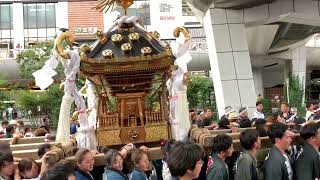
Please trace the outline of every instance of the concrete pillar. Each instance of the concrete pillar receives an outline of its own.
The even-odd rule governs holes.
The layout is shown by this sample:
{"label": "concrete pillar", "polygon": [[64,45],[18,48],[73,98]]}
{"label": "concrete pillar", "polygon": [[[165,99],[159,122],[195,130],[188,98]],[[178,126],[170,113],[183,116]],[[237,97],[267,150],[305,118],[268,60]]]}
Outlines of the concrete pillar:
{"label": "concrete pillar", "polygon": [[300,79],[303,83],[305,86],[306,72],[306,47],[304,46],[300,46],[302,47],[298,47],[292,50],[292,73],[300,78]]}
{"label": "concrete pillar", "polygon": [[55,7],[56,13],[56,27],[61,28],[66,28],[70,27],[68,25],[68,19],[69,21],[68,14],[68,2],[58,2]]}
{"label": "concrete pillar", "polygon": [[252,70],[253,76],[255,87],[256,96],[260,95],[259,94],[263,97],[264,97],[264,93],[263,80],[263,76],[262,69],[260,68],[253,68]]}
{"label": "concrete pillar", "polygon": [[203,20],[207,40],[209,57],[216,97],[219,116],[223,115],[225,106],[231,106],[237,109],[241,107],[248,107],[250,116],[254,112],[255,108],[256,95],[252,72],[252,70],[247,41],[245,27],[243,19],[243,11],[216,9],[210,8],[207,12]]}
{"label": "concrete pillar", "polygon": [[[300,81],[301,82],[302,82],[304,89],[304,93],[305,91],[306,73],[306,48],[305,46],[301,46],[294,49],[292,49],[292,74],[299,77]],[[303,97],[303,101],[304,103],[304,98],[306,97]],[[304,95],[302,96],[305,96],[305,92]]]}
{"label": "concrete pillar", "polygon": [[24,29],[23,12],[23,4],[21,3],[13,3],[12,5],[12,9],[13,27],[14,43],[13,48],[15,49],[19,48],[19,44],[20,46],[20,48],[24,48]]}

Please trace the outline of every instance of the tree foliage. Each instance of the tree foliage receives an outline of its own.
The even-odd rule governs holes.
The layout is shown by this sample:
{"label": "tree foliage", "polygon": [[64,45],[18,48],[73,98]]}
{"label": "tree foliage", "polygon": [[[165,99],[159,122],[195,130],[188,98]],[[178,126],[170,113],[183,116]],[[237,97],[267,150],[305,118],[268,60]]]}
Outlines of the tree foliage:
{"label": "tree foliage", "polygon": [[304,115],[306,111],[305,109],[304,102],[304,84],[303,82],[298,76],[291,73],[290,72],[288,78],[289,80],[287,85],[288,87],[288,93],[285,88],[284,92],[286,100],[290,105],[296,107],[299,115]]}
{"label": "tree foliage", "polygon": [[211,107],[212,112],[217,112],[216,106],[216,102],[214,92],[214,88],[213,83],[211,79],[205,76],[201,75],[191,75],[191,79],[192,81],[188,84],[187,97],[188,95],[189,108],[200,108]]}
{"label": "tree foliage", "polygon": [[[2,116],[2,112],[6,109],[6,105],[5,101],[8,101],[9,99],[9,98],[6,92],[5,91],[0,89],[0,114],[1,112],[0,117],[1,120]],[[4,75],[0,74],[0,86],[1,86],[7,82],[8,81],[4,79],[6,79]]]}
{"label": "tree foliage", "polygon": [[[21,52],[17,55],[17,59],[16,59],[19,64],[19,73],[21,77],[26,79],[33,78],[32,73],[42,68],[45,63],[50,57],[53,47],[53,42],[47,42],[45,43],[41,43],[31,46],[27,49]],[[59,75],[62,71],[63,73],[62,67],[63,66],[59,65],[57,71]]]}
{"label": "tree foliage", "polygon": [[[25,90],[16,91],[15,95],[16,105],[23,110],[27,111],[31,110],[35,114],[39,105],[41,107],[41,111],[47,113],[50,117],[53,120],[54,124],[58,122],[60,106],[62,99],[63,93],[59,89],[59,84],[53,84],[44,92],[33,92]],[[19,71],[21,78],[28,79],[33,79],[32,73],[42,68],[47,60],[50,58],[52,52],[53,46],[53,42],[47,42],[45,43],[41,43],[31,46],[17,55],[17,61],[19,64]],[[56,70],[59,76],[63,76],[63,68],[60,62]],[[80,86],[84,84],[82,81],[76,84]]]}
{"label": "tree foliage", "polygon": [[15,98],[16,105],[20,110],[27,111],[31,110],[34,115],[38,112],[38,107],[39,105],[41,109],[40,109],[42,113],[45,113],[53,120],[54,124],[57,124],[59,117],[60,106],[62,99],[63,93],[59,90],[59,86],[58,84],[54,84],[46,91],[39,91],[19,90],[13,91]]}

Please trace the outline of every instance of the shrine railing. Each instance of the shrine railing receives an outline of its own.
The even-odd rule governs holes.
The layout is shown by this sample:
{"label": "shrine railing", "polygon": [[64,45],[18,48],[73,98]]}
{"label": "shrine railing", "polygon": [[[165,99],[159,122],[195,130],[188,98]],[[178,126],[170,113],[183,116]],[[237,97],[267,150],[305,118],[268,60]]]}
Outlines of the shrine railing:
{"label": "shrine railing", "polygon": [[162,112],[152,112],[146,111],[145,113],[146,125],[159,124],[165,123],[166,120],[162,117]]}
{"label": "shrine railing", "polygon": [[104,114],[99,116],[99,127],[105,128],[109,128],[111,129],[115,128],[119,128],[119,121],[118,114],[114,113],[115,114]]}

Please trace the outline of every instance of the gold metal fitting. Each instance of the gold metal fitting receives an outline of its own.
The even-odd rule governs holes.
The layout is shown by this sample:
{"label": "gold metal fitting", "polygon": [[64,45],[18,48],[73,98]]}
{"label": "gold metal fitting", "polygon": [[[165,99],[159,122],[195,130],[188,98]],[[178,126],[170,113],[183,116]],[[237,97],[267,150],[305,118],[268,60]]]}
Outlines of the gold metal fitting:
{"label": "gold metal fitting", "polygon": [[131,32],[128,36],[131,41],[137,41],[140,37],[138,33],[134,32],[132,34]]}
{"label": "gold metal fitting", "polygon": [[96,35],[96,36],[99,40],[101,43],[105,43],[107,39],[101,30],[97,30]]}
{"label": "gold metal fitting", "polygon": [[132,49],[132,45],[129,43],[125,43],[121,45],[121,49],[126,52],[130,51]]}
{"label": "gold metal fitting", "polygon": [[142,49],[141,47],[141,52],[143,55],[147,55],[151,54],[152,50],[150,47],[143,47]]}
{"label": "gold metal fitting", "polygon": [[112,34],[111,40],[115,43],[120,43],[122,40],[122,35],[120,34],[114,34],[113,36]]}
{"label": "gold metal fitting", "polygon": [[160,33],[156,31],[151,31],[153,32],[149,32],[158,39],[160,38]]}
{"label": "gold metal fitting", "polygon": [[130,141],[134,141],[137,140],[138,136],[139,136],[138,132],[134,129],[130,129],[128,133],[128,137]]}
{"label": "gold metal fitting", "polygon": [[84,44],[80,46],[80,53],[85,52],[85,53],[89,53],[91,50],[88,44]]}
{"label": "gold metal fitting", "polygon": [[113,58],[113,53],[111,49],[107,49],[102,52],[102,56],[105,58],[109,58],[109,59]]}
{"label": "gold metal fitting", "polygon": [[176,36],[176,38],[180,36],[180,32],[184,35],[185,39],[185,41],[186,43],[189,39],[190,41],[190,34],[189,32],[185,27],[181,26],[182,27],[178,27],[174,29],[173,34],[175,38]]}

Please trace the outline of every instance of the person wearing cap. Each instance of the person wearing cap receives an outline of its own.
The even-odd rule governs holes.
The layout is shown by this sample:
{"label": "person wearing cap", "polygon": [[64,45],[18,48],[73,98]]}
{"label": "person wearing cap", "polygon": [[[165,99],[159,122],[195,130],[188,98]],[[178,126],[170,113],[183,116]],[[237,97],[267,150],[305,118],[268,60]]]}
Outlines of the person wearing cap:
{"label": "person wearing cap", "polygon": [[238,122],[240,126],[240,128],[252,127],[250,126],[252,126],[251,121],[248,117],[248,111],[247,113],[248,108],[247,107],[243,107],[239,109],[239,113]]}
{"label": "person wearing cap", "polygon": [[264,119],[265,117],[262,111],[263,109],[263,105],[261,101],[257,101],[256,104],[256,110],[253,115],[252,118],[253,119]]}
{"label": "person wearing cap", "polygon": [[16,129],[17,128],[17,124],[18,124],[16,120],[10,120],[9,125],[11,125]]}
{"label": "person wearing cap", "polygon": [[220,120],[222,120],[226,118],[228,119],[229,114],[232,112],[234,112],[234,110],[231,106],[227,106],[226,108],[225,106],[225,111],[224,115],[220,117]]}
{"label": "person wearing cap", "polygon": [[228,119],[230,123],[231,126],[234,127],[239,127],[238,118],[238,114],[235,112],[231,112],[228,117]]}

